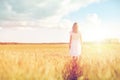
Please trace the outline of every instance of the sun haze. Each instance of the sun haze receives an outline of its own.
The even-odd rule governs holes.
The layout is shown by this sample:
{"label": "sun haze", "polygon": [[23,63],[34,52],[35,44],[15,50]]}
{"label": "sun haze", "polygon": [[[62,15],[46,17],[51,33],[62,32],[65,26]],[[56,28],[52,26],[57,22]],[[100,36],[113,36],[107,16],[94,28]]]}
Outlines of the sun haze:
{"label": "sun haze", "polygon": [[120,11],[119,6],[120,8],[119,1],[117,0],[89,0],[85,1],[77,0],[70,0],[52,1],[46,0],[42,1],[36,0],[31,0],[29,3],[29,0],[15,0],[11,1],[7,0],[3,1],[3,0],[0,3],[0,18],[0,42],[29,42],[33,43],[52,42],[68,42],[69,40],[69,33],[74,22],[78,22],[80,25],[80,30],[82,34],[83,40],[84,41],[90,41],[97,42],[110,38],[115,38],[120,40],[120,22],[119,24],[120,18]]}

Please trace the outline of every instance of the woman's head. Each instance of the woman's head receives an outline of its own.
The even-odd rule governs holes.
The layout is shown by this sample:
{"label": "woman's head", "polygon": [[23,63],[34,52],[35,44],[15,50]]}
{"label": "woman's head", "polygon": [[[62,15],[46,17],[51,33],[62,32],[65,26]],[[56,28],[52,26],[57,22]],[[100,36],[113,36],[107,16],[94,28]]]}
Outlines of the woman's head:
{"label": "woman's head", "polygon": [[78,24],[76,22],[73,24],[72,31],[73,32],[77,33],[78,31]]}

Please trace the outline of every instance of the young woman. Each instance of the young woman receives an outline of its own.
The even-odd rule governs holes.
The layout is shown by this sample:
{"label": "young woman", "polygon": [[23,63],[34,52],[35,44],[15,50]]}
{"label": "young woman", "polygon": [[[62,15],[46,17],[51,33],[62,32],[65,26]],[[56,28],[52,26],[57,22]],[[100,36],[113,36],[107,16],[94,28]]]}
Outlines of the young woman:
{"label": "young woman", "polygon": [[70,39],[69,46],[70,54],[72,57],[72,58],[76,60],[77,58],[78,60],[81,53],[81,49],[82,41],[81,34],[78,29],[78,24],[76,23],[74,23],[72,29],[72,31],[70,33]]}

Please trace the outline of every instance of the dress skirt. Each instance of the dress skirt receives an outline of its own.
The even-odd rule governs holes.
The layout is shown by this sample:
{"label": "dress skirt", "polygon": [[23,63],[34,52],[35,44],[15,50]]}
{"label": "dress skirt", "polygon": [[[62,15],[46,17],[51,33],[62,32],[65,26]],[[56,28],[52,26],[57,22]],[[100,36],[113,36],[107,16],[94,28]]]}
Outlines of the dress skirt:
{"label": "dress skirt", "polygon": [[79,56],[81,53],[81,45],[79,40],[72,40],[71,44],[70,53],[71,56]]}

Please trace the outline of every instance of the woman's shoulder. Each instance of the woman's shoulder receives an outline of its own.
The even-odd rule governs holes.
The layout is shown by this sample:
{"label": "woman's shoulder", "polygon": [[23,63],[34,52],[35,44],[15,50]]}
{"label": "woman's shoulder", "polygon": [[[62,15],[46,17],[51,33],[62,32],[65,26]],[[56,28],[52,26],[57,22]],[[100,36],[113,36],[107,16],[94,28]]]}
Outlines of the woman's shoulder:
{"label": "woman's shoulder", "polygon": [[68,33],[73,34],[81,34],[81,32],[80,31],[76,33],[75,33],[71,31]]}
{"label": "woman's shoulder", "polygon": [[72,35],[73,33],[74,32],[70,31],[69,34]]}
{"label": "woman's shoulder", "polygon": [[77,34],[71,31],[69,32],[71,36],[72,35]]}
{"label": "woman's shoulder", "polygon": [[72,35],[80,35],[81,37],[81,32],[79,31],[76,33],[72,31],[70,31],[69,34]]}

